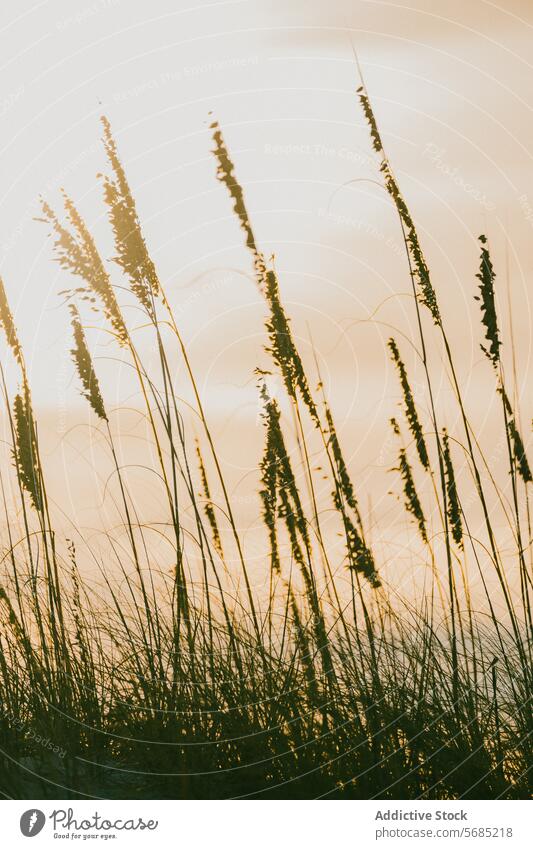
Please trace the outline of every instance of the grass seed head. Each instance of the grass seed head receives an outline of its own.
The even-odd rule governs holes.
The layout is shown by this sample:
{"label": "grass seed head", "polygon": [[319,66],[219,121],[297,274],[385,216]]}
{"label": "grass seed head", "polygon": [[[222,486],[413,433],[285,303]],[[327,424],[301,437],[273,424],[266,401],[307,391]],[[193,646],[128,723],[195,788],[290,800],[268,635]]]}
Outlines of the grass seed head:
{"label": "grass seed head", "polygon": [[110,280],[97,249],[95,243],[82,218],[71,199],[64,193],[64,204],[68,219],[73,228],[73,233],[61,223],[52,208],[44,201],[42,205],[45,220],[51,225],[55,238],[54,246],[60,267],[83,279],[85,285],[75,290],[76,294],[93,305],[100,302],[106,315],[112,326],[120,344],[125,345],[128,339],[128,332]]}
{"label": "grass seed head", "polygon": [[129,281],[131,289],[151,318],[155,318],[154,298],[161,292],[156,269],[147,249],[136,207],[123,167],[119,158],[116,145],[108,119],[104,115],[101,119],[104,130],[103,142],[109,162],[114,174],[114,180],[107,176],[103,176],[104,198],[109,211],[109,218],[113,231],[117,255],[113,258],[123,270]]}
{"label": "grass seed head", "polygon": [[454,469],[452,460],[448,433],[445,429],[443,432],[443,457],[445,470],[447,502],[447,513],[451,528],[454,541],[462,550],[463,547],[463,533],[461,511],[458,494]]}
{"label": "grass seed head", "polygon": [[71,323],[73,331],[74,347],[70,351],[83,387],[82,395],[88,400],[93,410],[99,418],[107,422],[108,420],[97,376],[95,372],[90,352],[88,348],[84,331],[80,319],[79,313],[75,305],[70,305]]}
{"label": "grass seed head", "polygon": [[34,418],[28,391],[25,391],[15,397],[13,407],[15,438],[13,456],[21,484],[28,494],[35,509],[41,511],[43,507],[37,448],[37,443]]}
{"label": "grass seed head", "polygon": [[500,350],[501,344],[499,333],[495,300],[495,273],[488,249],[486,246],[487,238],[482,234],[479,238],[481,246],[480,269],[476,276],[480,283],[479,287],[480,295],[474,297],[481,303],[482,322],[485,327],[485,336],[489,346],[480,345],[482,350],[495,368],[500,360]]}
{"label": "grass seed head", "polygon": [[0,323],[3,327],[5,332],[8,344],[20,365],[22,365],[22,350],[13,318],[2,278],[0,278]]}
{"label": "grass seed head", "polygon": [[418,300],[429,309],[435,324],[441,325],[441,318],[435,291],[432,284],[428,267],[418,237],[417,231],[407,205],[401,193],[385,153],[372,107],[364,86],[361,86],[357,91],[370,132],[374,149],[381,157],[381,163],[380,170],[383,175],[387,191],[395,205],[405,231],[406,243],[413,269],[413,273],[418,287]]}
{"label": "grass seed head", "polygon": [[409,382],[405,366],[401,358],[400,353],[394,338],[391,337],[388,342],[388,346],[393,360],[397,368],[404,398],[405,412],[410,431],[414,439],[420,461],[425,470],[429,470],[429,456],[413,395]]}

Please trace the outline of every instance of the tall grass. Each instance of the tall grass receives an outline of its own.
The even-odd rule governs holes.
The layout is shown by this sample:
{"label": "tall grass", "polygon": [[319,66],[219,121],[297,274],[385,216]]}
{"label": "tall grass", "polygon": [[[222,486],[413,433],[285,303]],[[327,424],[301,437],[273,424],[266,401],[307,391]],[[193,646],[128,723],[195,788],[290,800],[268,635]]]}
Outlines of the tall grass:
{"label": "tall grass", "polygon": [[[421,544],[416,553],[428,569],[421,596],[410,601],[389,583],[373,551],[359,497],[318,371],[305,365],[292,332],[273,259],[264,257],[219,123],[211,123],[218,179],[228,192],[265,305],[265,349],[281,379],[291,413],[289,422],[268,390],[264,372],[256,369],[264,428],[257,500],[269,552],[263,564],[269,590],[265,597],[253,591],[245,549],[215,444],[181,332],[148,250],[135,203],[108,120],[101,119],[108,172],[100,177],[115,248],[114,258],[106,263],[76,205],[65,193],[62,214],[43,201],[43,219],[53,237],[55,260],[77,280],[68,293],[73,342],[71,353],[79,384],[109,451],[124,534],[120,541],[109,532],[105,563],[80,535],[64,540],[55,532],[24,355],[3,284],[0,288],[0,322],[20,375],[20,388],[13,399],[1,374],[12,469],[1,472],[5,530],[0,606],[0,681],[3,795],[20,797],[307,798],[520,798],[530,796],[532,666],[530,468],[517,414],[505,382],[496,304],[496,276],[485,236],[480,237],[480,268],[477,274],[483,341],[479,342],[493,370],[501,405],[512,495],[510,506],[498,486],[470,420],[438,298],[415,223],[388,160],[365,86],[358,93],[386,188],[395,207],[403,235],[418,335],[412,341],[426,377],[427,423],[416,405],[407,366],[395,338],[387,343],[399,384],[400,410],[390,421],[399,448],[394,483]],[[102,326],[135,375],[163,497],[160,520],[173,555],[167,570],[156,567],[150,552],[150,530],[138,516],[142,493],[136,492],[120,460],[120,434],[114,433],[83,322],[87,308],[100,314]],[[440,418],[427,350],[429,333],[436,334],[447,362],[462,431],[454,434]],[[116,274],[143,315],[143,333],[150,332],[157,356],[155,368],[147,363],[113,281]],[[185,365],[201,427],[195,446],[175,382],[176,354]],[[490,487],[509,527],[516,550],[504,558],[489,507]],[[98,596],[77,560],[81,545],[105,586]],[[466,497],[464,479],[454,471],[460,455],[474,483],[475,500]],[[474,572],[485,592],[483,614],[474,607],[470,583]],[[317,488],[326,479],[330,495],[327,530]],[[480,507],[485,526],[474,534],[472,517]],[[343,554],[329,544],[333,532],[343,540]],[[294,422],[298,451],[291,451],[288,432]],[[319,468],[309,440],[320,444]]]}

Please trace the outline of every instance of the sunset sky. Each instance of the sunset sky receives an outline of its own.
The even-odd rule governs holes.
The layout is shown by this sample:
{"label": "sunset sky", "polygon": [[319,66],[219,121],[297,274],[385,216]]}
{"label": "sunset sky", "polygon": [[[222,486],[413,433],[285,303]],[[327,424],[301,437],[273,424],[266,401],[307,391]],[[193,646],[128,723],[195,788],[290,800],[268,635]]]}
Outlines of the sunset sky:
{"label": "sunset sky", "polygon": [[[360,490],[378,513],[388,514],[386,469],[394,459],[387,423],[399,399],[397,379],[387,358],[386,341],[392,332],[414,338],[414,312],[398,222],[379,180],[378,166],[356,96],[359,82],[356,51],[390,159],[418,226],[471,407],[469,411],[491,446],[498,415],[493,376],[478,347],[482,337],[475,297],[480,232],[488,236],[497,273],[509,368],[509,290],[522,408],[531,411],[531,276],[533,269],[533,115],[531,106],[533,9],[531,2],[348,0],[283,0],[211,2],[112,0],[38,2],[22,11],[19,3],[7,0],[1,12],[5,45],[0,82],[2,193],[0,205],[0,266],[26,351],[36,406],[42,410],[48,455],[59,481],[67,467],[70,490],[93,504],[85,465],[75,459],[86,434],[74,451],[69,427],[89,418],[71,365],[67,308],[58,293],[72,283],[53,262],[46,226],[36,221],[39,194],[59,208],[61,186],[75,199],[106,257],[113,253],[97,172],[105,168],[99,115],[109,117],[137,203],[147,241],[182,331],[235,493],[247,492],[260,454],[262,435],[254,368],[265,365],[262,300],[251,277],[251,262],[224,188],[216,180],[209,125],[213,115],[220,122],[246,198],[260,249],[275,256],[284,299],[310,370],[314,369],[310,339],[318,351],[321,372]],[[127,400],[135,408],[128,372],[99,330],[91,333],[104,392],[111,406]],[[437,402],[445,412],[452,396],[443,369]],[[416,391],[419,377],[407,341],[405,351]],[[258,511],[243,498],[243,522],[252,522]],[[440,348],[430,352],[439,373]],[[16,370],[9,364],[7,377],[16,384]]]}

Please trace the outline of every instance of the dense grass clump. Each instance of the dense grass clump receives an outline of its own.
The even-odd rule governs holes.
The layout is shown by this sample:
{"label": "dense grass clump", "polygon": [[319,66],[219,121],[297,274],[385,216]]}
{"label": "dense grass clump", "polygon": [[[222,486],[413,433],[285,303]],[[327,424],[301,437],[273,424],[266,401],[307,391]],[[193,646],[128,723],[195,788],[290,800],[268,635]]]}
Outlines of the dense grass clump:
{"label": "dense grass clump", "polygon": [[[429,577],[416,600],[405,600],[387,581],[371,542],[356,487],[319,374],[308,374],[291,327],[274,261],[262,253],[219,123],[211,123],[218,179],[229,193],[265,304],[265,349],[282,384],[291,413],[292,443],[280,403],[269,394],[265,372],[257,368],[265,444],[258,461],[257,510],[264,524],[268,593],[262,598],[252,591],[249,566],[225,478],[180,330],[145,241],[136,205],[107,118],[102,123],[108,170],[100,179],[116,252],[105,262],[75,203],[64,193],[64,214],[43,201],[43,219],[53,236],[55,259],[77,282],[68,295],[73,342],[71,352],[80,387],[110,454],[123,533],[119,543],[110,531],[105,558],[81,539],[104,588],[98,594],[78,558],[78,539],[63,539],[54,527],[24,354],[3,285],[0,289],[0,320],[21,384],[13,399],[1,371],[11,468],[0,475],[5,513],[0,600],[0,792],[16,798],[525,798],[531,795],[532,733],[532,562],[529,493],[532,477],[513,391],[507,387],[501,356],[506,341],[497,321],[497,280],[486,237],[480,236],[479,296],[484,351],[501,404],[511,497],[498,489],[468,414],[438,298],[414,220],[388,161],[366,89],[358,92],[384,182],[402,228],[418,336],[410,341],[426,375],[424,407],[416,402],[407,366],[394,337],[387,344],[399,382],[400,412],[390,419],[399,457],[393,472],[406,517],[418,536],[417,556]],[[120,436],[113,432],[82,317],[85,309],[95,312],[137,379],[164,505],[157,527],[172,554],[167,569],[156,568],[150,554],[150,529],[138,517],[138,498],[120,461]],[[428,357],[426,323],[441,345],[462,430],[452,434],[438,412]],[[195,438],[175,383],[176,354],[184,363],[195,401]],[[504,554],[488,505],[496,494],[509,531]],[[149,368],[137,339],[139,326],[152,337],[155,362]],[[120,298],[125,289],[143,318],[132,326]],[[474,573],[485,595],[482,615],[473,605],[470,582]],[[459,451],[472,485],[466,498],[464,476],[456,474]],[[318,504],[318,479],[327,481],[328,509]],[[471,534],[473,513],[482,516],[482,529]],[[332,533],[342,541],[340,548],[329,545]],[[121,288],[111,281],[119,269]]]}

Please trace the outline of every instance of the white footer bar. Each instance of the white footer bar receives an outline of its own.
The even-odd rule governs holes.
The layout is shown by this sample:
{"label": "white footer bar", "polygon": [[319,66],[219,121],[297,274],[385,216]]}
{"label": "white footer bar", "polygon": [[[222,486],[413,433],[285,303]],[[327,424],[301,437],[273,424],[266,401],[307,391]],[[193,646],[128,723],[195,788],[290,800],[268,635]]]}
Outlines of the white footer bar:
{"label": "white footer bar", "polygon": [[159,800],[77,801],[31,801],[0,801],[1,844],[6,847],[31,846],[35,848],[76,844],[99,846],[213,849],[367,849],[371,847],[435,847],[465,848],[490,847],[497,849],[529,849],[533,846],[533,808],[530,801],[409,802],[373,801],[185,801]]}

